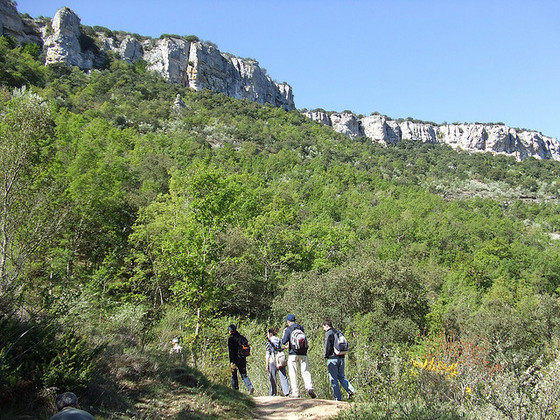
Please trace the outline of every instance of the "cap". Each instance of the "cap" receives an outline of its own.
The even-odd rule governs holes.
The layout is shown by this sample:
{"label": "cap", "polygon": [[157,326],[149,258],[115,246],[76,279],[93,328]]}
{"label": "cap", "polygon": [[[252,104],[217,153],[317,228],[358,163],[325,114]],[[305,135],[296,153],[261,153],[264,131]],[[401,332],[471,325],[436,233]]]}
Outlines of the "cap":
{"label": "cap", "polygon": [[296,319],[294,314],[289,314],[288,316],[287,314],[286,320],[292,322],[294,322]]}
{"label": "cap", "polygon": [[232,324],[228,326],[228,331],[237,331],[237,328],[235,324]]}

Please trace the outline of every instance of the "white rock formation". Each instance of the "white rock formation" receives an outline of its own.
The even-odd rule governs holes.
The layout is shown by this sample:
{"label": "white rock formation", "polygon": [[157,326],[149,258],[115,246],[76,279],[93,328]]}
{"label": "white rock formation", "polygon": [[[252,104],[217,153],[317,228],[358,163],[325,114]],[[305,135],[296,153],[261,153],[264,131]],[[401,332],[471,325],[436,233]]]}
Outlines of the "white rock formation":
{"label": "white rock formation", "polygon": [[[83,51],[80,44],[81,34],[79,17],[67,7],[59,10],[52,21],[51,29],[44,27],[45,23],[36,22],[35,26],[20,17],[13,2],[9,0],[0,0],[0,32],[20,40],[42,43],[46,54],[46,63],[64,62],[87,70],[104,61],[104,54],[113,51],[126,61],[135,62],[142,59],[147,62],[148,68],[159,72],[170,82],[182,84],[196,90],[207,89],[241,99],[247,99],[263,104],[268,103],[289,110],[295,109],[292,89],[288,84],[274,82],[255,60],[245,59],[222,53],[214,45],[180,37],[166,37],[141,41],[130,35],[123,37],[101,33],[97,34],[95,51]],[[405,120],[396,121],[381,115],[376,115],[360,118],[351,113],[329,113],[322,111],[305,111],[306,116],[353,138],[365,136],[376,142],[384,144],[395,144],[403,140],[411,140],[432,143],[444,143],[453,147],[473,151],[486,151],[511,155],[519,159],[531,158],[560,160],[560,143],[555,139],[534,131],[521,131],[499,124],[447,124],[441,125]]]}
{"label": "white rock formation", "polygon": [[333,113],[330,117],[330,124],[335,131],[339,132],[354,138],[362,135],[360,128],[359,122],[355,115],[351,113]]}
{"label": "white rock formation", "polygon": [[190,43],[181,39],[161,38],[152,42],[148,41],[144,43],[144,53],[143,58],[148,64],[148,69],[155,70],[164,76],[168,81],[174,83],[180,83],[187,86],[187,68],[188,64]]}
{"label": "white rock formation", "polygon": [[[10,0],[0,0],[0,32],[21,40],[32,40],[42,44],[46,55],[46,64],[62,62],[88,70],[106,61],[106,53],[113,52],[127,62],[135,62],[142,59],[146,61],[150,70],[159,71],[169,82],[182,84],[196,90],[207,89],[241,99],[246,99],[263,104],[269,103],[287,110],[294,110],[295,106],[291,86],[273,81],[255,60],[238,58],[228,54],[223,54],[213,45],[195,40],[190,41],[181,37],[166,37],[141,41],[130,35],[120,38],[97,32],[95,40],[85,38],[80,29],[80,19],[73,11],[66,7],[57,11],[49,28],[37,24],[33,36],[26,33],[27,27],[19,15],[15,6]],[[84,49],[79,40],[91,43],[95,41],[94,48]]]}
{"label": "white rock formation", "polygon": [[119,53],[122,59],[129,62],[133,63],[143,58],[143,49],[141,43],[131,36],[127,36],[120,44],[119,48]]}
{"label": "white rock formation", "polygon": [[93,53],[89,51],[82,52],[79,40],[81,34],[80,29],[80,19],[73,11],[66,7],[57,11],[55,16],[52,21],[52,27],[53,33],[44,40],[44,47],[46,51],[46,64],[62,62],[85,69],[91,69],[93,66]]}
{"label": "white rock formation", "polygon": [[[196,90],[207,89],[241,99],[247,99],[263,104],[267,103],[289,110],[294,110],[295,106],[291,87],[284,83],[280,84],[272,80],[254,60],[235,57],[228,54],[223,54],[213,45],[197,41],[188,41],[180,37],[165,37],[157,39],[151,39],[141,42],[131,36],[127,36],[119,42],[97,33],[102,52],[114,51],[123,59],[130,62],[135,62],[141,59],[147,61],[148,69],[160,72],[169,82],[182,84]],[[103,62],[102,57],[97,57],[93,51],[82,51],[80,44],[80,21],[77,15],[68,8],[63,8],[57,12],[52,22],[52,34],[46,37],[44,44],[46,51],[46,63],[64,62],[87,70],[93,68],[96,62]]]}
{"label": "white rock formation", "polygon": [[373,115],[366,117],[358,118],[352,114],[329,113],[321,111],[305,111],[304,115],[325,125],[332,126],[335,131],[345,134],[353,138],[364,136],[377,143],[386,144],[395,144],[403,140],[420,141],[426,143],[443,143],[457,149],[505,154],[512,155],[520,160],[530,157],[541,159],[547,159],[560,160],[560,143],[557,139],[543,135],[535,131],[520,131],[501,124],[447,124],[439,125],[408,120],[396,121],[382,115]]}
{"label": "white rock formation", "polygon": [[42,38],[39,32],[40,32],[39,25],[36,27],[30,27],[27,22],[28,19],[22,19],[18,12],[14,2],[7,0],[0,0],[0,36],[9,36],[19,41],[36,43],[38,44],[42,43]]}

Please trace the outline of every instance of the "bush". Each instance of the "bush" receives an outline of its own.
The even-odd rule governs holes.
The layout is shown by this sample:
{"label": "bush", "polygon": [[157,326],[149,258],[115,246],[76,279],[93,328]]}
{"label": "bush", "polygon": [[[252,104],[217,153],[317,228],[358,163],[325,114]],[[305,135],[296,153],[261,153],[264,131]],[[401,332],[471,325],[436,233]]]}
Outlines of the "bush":
{"label": "bush", "polygon": [[58,333],[58,329],[53,324],[44,324],[29,322],[20,322],[13,319],[5,318],[0,320],[0,396],[0,404],[8,402],[18,394],[30,394],[50,387],[80,390],[87,387],[97,363],[96,358],[101,348],[91,348],[88,340],[72,331]]}
{"label": "bush", "polygon": [[93,372],[96,367],[96,356],[102,348],[98,348],[93,350],[89,347],[87,339],[76,335],[72,332],[66,332],[51,345],[52,358],[44,368],[41,377],[41,381],[44,387],[54,387],[61,389],[83,390],[89,385]]}
{"label": "bush", "polygon": [[388,405],[383,403],[374,403],[355,405],[346,410],[341,411],[333,420],[416,420],[430,420],[434,419],[443,420],[453,420],[466,418],[466,416],[454,409],[446,407],[429,407],[419,403],[403,402]]}
{"label": "bush", "polygon": [[91,51],[96,54],[100,54],[100,50],[96,43],[97,34],[93,28],[88,26],[80,25],[80,34],[79,39],[80,47],[82,51]]}

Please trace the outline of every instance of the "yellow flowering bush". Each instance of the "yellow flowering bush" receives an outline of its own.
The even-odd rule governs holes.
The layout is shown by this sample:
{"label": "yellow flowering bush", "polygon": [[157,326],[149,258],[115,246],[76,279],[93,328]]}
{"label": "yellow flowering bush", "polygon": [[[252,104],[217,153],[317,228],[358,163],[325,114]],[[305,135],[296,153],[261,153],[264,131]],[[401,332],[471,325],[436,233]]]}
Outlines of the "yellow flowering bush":
{"label": "yellow flowering bush", "polygon": [[460,340],[452,333],[443,333],[435,337],[424,337],[425,346],[411,361],[412,366],[411,371],[412,377],[415,378],[421,394],[435,402],[448,401],[458,402],[462,405],[470,395],[492,376],[501,371],[501,366],[490,363],[488,356],[489,350],[486,342],[481,339]]}
{"label": "yellow flowering bush", "polygon": [[[443,375],[449,379],[458,376],[459,373],[457,368],[458,364],[457,363],[449,364],[449,365],[444,362],[440,360],[436,361],[435,356],[429,359],[425,359],[423,363],[417,361],[413,359],[412,362],[413,366],[418,370],[428,371]],[[417,375],[419,371],[412,370],[413,375]]]}
{"label": "yellow flowering bush", "polygon": [[412,376],[416,378],[422,394],[430,396],[428,398],[437,401],[448,400],[460,401],[466,396],[473,393],[471,388],[460,380],[460,372],[458,362],[448,363],[442,360],[438,360],[434,357],[430,357],[420,361],[413,359],[411,361],[412,365],[411,372]]}

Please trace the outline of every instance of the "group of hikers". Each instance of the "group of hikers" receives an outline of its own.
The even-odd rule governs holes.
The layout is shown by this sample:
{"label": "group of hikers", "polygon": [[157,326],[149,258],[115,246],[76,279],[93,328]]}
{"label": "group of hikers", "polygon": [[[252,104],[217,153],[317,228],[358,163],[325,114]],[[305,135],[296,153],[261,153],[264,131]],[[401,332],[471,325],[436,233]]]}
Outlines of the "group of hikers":
{"label": "group of hikers", "polygon": [[[309,366],[307,353],[308,347],[304,327],[296,322],[295,314],[289,314],[286,318],[287,325],[281,338],[277,336],[279,329],[275,328],[269,329],[267,333],[266,351],[265,361],[270,383],[269,395],[274,396],[278,395],[277,373],[279,377],[282,395],[288,397],[299,398],[298,377],[298,366],[301,373],[305,388],[311,398],[316,398]],[[327,362],[327,366],[334,399],[339,402],[342,398],[340,385],[347,391],[349,399],[353,397],[355,391],[352,385],[345,376],[345,355],[347,351],[347,343],[341,332],[333,328],[332,320],[326,319],[323,323],[323,328],[325,335],[324,357]],[[247,356],[250,352],[247,340],[237,329],[236,325],[232,324],[228,327],[228,345],[230,366],[232,373],[232,388],[239,390],[238,372],[249,393],[253,394],[255,390],[247,374]],[[285,356],[284,349],[288,349],[288,357]],[[286,372],[286,366],[288,370],[288,376]]]}
{"label": "group of hikers", "polygon": [[[288,397],[299,398],[298,377],[298,366],[306,389],[311,398],[316,398],[309,366],[307,352],[308,346],[303,325],[297,324],[295,315],[289,314],[286,318],[287,325],[281,338],[277,336],[279,329],[275,328],[269,329],[267,333],[265,360],[270,383],[269,395],[276,396],[278,392],[277,373],[279,377],[282,395]],[[325,340],[324,357],[327,361],[327,366],[334,399],[338,401],[342,399],[340,385],[347,391],[349,399],[353,397],[355,391],[352,385],[345,377],[345,355],[348,349],[346,340],[340,331],[333,328],[332,321],[328,319],[323,322],[323,329],[325,333]],[[238,332],[236,325],[232,324],[228,326],[228,345],[230,365],[232,373],[232,385],[234,389],[239,389],[238,372],[251,395],[256,391],[247,374],[247,357],[250,353],[250,347],[247,339]],[[70,392],[58,395],[55,402],[59,412],[49,420],[65,420],[76,419],[91,420],[95,418],[89,413],[80,409],[76,395]],[[182,349],[178,339],[173,339],[170,353],[181,353]],[[284,354],[284,349],[288,349],[288,357]],[[286,371],[288,367],[288,376]]]}

